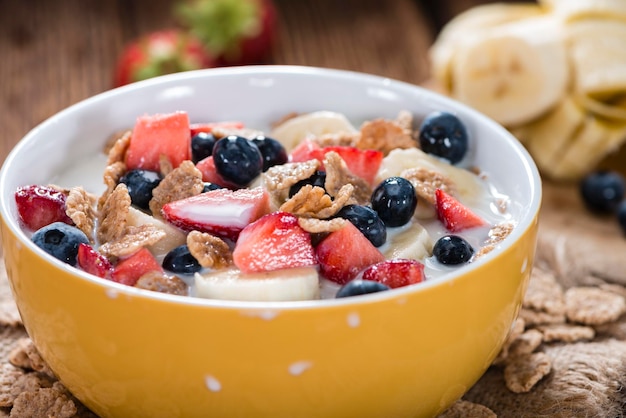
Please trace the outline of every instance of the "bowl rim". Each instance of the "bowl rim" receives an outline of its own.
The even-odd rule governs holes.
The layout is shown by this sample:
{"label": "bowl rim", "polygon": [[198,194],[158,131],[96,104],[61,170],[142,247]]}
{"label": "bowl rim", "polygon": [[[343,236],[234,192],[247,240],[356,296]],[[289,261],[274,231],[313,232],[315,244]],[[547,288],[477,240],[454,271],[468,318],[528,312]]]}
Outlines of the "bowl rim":
{"label": "bowl rim", "polygon": [[18,221],[10,216],[9,202],[5,199],[0,199],[0,214],[5,224],[23,245],[45,258],[52,266],[99,286],[110,296],[125,295],[183,305],[200,307],[245,310],[279,310],[322,309],[330,307],[347,306],[354,307],[371,303],[402,299],[411,294],[422,292],[430,288],[447,285],[462,276],[494,260],[516,243],[537,220],[542,198],[542,186],[540,174],[530,154],[516,138],[502,126],[478,111],[462,103],[419,85],[382,76],[349,70],[297,65],[252,65],[246,66],[213,68],[189,71],[156,77],[105,91],[79,101],[63,109],[41,122],[24,135],[10,151],[0,169],[0,193],[4,189],[12,163],[20,153],[37,135],[39,131],[52,124],[93,103],[147,87],[198,78],[221,76],[235,76],[270,75],[275,76],[301,74],[321,78],[359,80],[365,84],[375,84],[402,90],[419,91],[420,95],[431,98],[456,110],[460,110],[476,122],[503,138],[524,166],[525,172],[524,178],[528,178],[531,192],[525,213],[505,242],[485,256],[470,264],[435,279],[422,282],[418,284],[394,289],[388,292],[377,292],[356,297],[295,301],[245,301],[221,300],[166,294],[128,286],[91,275],[52,257],[44,257],[44,252],[31,241],[22,230]]}

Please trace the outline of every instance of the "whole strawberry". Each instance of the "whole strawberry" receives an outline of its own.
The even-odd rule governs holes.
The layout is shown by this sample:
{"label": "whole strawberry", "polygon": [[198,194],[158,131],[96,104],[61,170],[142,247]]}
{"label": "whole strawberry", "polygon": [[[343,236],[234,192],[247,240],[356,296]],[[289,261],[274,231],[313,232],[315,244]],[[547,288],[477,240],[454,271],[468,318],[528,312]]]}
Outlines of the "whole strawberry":
{"label": "whole strawberry", "polygon": [[266,62],[269,57],[276,38],[276,9],[271,0],[190,0],[179,5],[176,9],[176,13],[181,23],[185,27],[203,43],[207,50],[215,56],[219,66],[255,64]]}
{"label": "whole strawberry", "polygon": [[115,87],[158,76],[178,72],[212,67],[216,65],[215,60],[206,50],[200,40],[191,34],[178,29],[168,29],[147,34],[127,45],[119,57],[114,74],[114,83]]}

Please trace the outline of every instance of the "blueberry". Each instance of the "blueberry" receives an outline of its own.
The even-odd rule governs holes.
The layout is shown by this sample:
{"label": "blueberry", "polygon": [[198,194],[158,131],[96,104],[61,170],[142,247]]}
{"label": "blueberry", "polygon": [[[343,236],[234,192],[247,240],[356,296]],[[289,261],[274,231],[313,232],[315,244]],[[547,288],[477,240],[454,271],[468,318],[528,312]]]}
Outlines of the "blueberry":
{"label": "blueberry", "polygon": [[35,244],[46,252],[58,259],[75,267],[77,260],[78,248],[80,243],[88,244],[90,239],[79,229],[74,226],[69,225],[62,222],[56,222],[41,228],[34,233],[31,239]]}
{"label": "blueberry", "polygon": [[162,264],[163,268],[172,272],[182,274],[192,274],[201,270],[202,268],[198,261],[191,254],[187,245],[184,244],[171,250],[164,258]]}
{"label": "blueberry", "polygon": [[474,253],[473,247],[462,237],[454,235],[447,235],[438,239],[433,248],[433,254],[440,263],[447,265],[456,265],[468,262]]}
{"label": "blueberry", "polygon": [[415,211],[417,204],[417,198],[414,188],[410,182],[404,178],[400,177],[391,177],[384,180],[378,185],[372,194],[371,199],[372,208],[376,211],[387,227],[396,227],[404,225],[410,221]]}
{"label": "blueberry", "polygon": [[235,135],[230,135],[217,141],[213,149],[213,157],[217,172],[226,180],[240,187],[245,187],[262,172],[263,164],[263,157],[257,146],[251,141],[243,137]]}
{"label": "blueberry", "polygon": [[288,156],[286,151],[282,144],[275,139],[261,135],[260,135],[252,139],[252,141],[259,149],[263,158],[263,173],[272,166],[284,164],[288,161]]}
{"label": "blueberry", "polygon": [[149,203],[152,198],[152,190],[157,187],[162,180],[162,176],[157,172],[139,169],[128,171],[124,176],[121,177],[120,182],[126,185],[133,205],[145,210],[149,210]]}
{"label": "blueberry", "polygon": [[448,160],[451,164],[455,164],[461,161],[467,153],[468,147],[468,134],[465,126],[455,115],[444,112],[433,112],[424,119],[419,130],[419,138],[421,149],[425,152]]}
{"label": "blueberry", "polygon": [[600,170],[589,174],[581,181],[580,190],[584,204],[590,210],[597,213],[609,213],[615,210],[624,197],[625,190],[624,179],[620,174],[612,171]]}
{"label": "blueberry", "polygon": [[203,188],[202,193],[203,193],[214,190],[221,189],[222,187],[214,183],[206,182],[203,184]]}
{"label": "blueberry", "polygon": [[202,160],[207,157],[212,155],[213,149],[215,144],[217,140],[213,134],[204,132],[200,132],[193,136],[191,140],[191,147],[192,161],[196,163]]}
{"label": "blueberry", "polygon": [[324,188],[325,183],[326,179],[326,173],[323,171],[316,171],[313,175],[306,179],[301,180],[292,186],[289,191],[289,197],[291,197],[297,193],[303,186],[308,185],[316,186]]}
{"label": "blueberry", "polygon": [[361,231],[375,247],[379,247],[385,243],[387,234],[385,224],[374,210],[366,206],[358,205],[346,205],[337,213],[336,217],[340,217],[349,221]]}
{"label": "blueberry", "polygon": [[336,294],[336,298],[340,298],[361,295],[383,291],[391,289],[388,286],[378,282],[372,281],[355,279],[347,283],[340,288]]}

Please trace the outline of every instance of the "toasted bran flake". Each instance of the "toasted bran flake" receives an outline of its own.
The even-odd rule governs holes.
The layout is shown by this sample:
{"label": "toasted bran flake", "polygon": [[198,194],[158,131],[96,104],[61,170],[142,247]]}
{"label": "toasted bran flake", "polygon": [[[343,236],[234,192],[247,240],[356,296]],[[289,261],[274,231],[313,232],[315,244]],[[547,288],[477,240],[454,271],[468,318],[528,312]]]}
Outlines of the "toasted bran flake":
{"label": "toasted bran flake", "polygon": [[496,226],[492,227],[488,234],[488,239],[484,243],[473,256],[473,260],[485,255],[494,250],[500,242],[506,238],[514,229],[514,223],[506,221],[495,225]]}
{"label": "toasted bran flake", "polygon": [[365,204],[369,202],[372,193],[372,189],[366,181],[350,172],[345,162],[337,152],[332,151],[325,154],[324,161],[324,168],[326,172],[326,178],[324,186],[327,193],[336,199],[343,188],[347,185],[351,185],[353,189],[351,197],[358,204]]}
{"label": "toasted bran flake", "polygon": [[131,255],[143,247],[149,246],[155,244],[166,236],[166,232],[154,225],[150,224],[145,224],[138,226],[128,226],[125,230],[123,235],[114,240],[107,242],[100,246],[100,252],[108,257],[123,257]]}
{"label": "toasted bran flake", "polygon": [[189,292],[188,285],[183,280],[176,276],[169,276],[157,271],[151,271],[141,276],[136,283],[134,287],[152,291],[183,296],[187,296]]}
{"label": "toasted bran flake", "polygon": [[342,208],[346,205],[351,196],[353,188],[350,184],[345,184],[333,200],[322,187],[307,185],[304,186],[293,196],[282,205],[279,210],[291,213],[298,216],[325,219],[335,215]]}
{"label": "toasted bran flake", "polygon": [[545,312],[536,311],[532,309],[529,309],[522,307],[518,316],[523,319],[527,327],[548,324],[560,324],[565,323],[566,319],[565,313],[558,314],[554,314]]}
{"label": "toasted bran flake", "polygon": [[595,329],[589,326],[583,326],[568,324],[553,324],[540,326],[537,329],[543,333],[543,340],[546,342],[557,342],[555,341],[571,343],[583,340],[592,340],[596,334]]}
{"label": "toasted bran flake", "polygon": [[413,128],[413,116],[411,112],[407,110],[401,110],[396,117],[395,121],[397,125],[401,127],[403,129],[408,132],[411,132]]}
{"label": "toasted bran flake", "polygon": [[508,334],[501,350],[494,362],[495,365],[503,364],[508,357],[509,349],[512,343],[524,332],[525,328],[525,323],[522,318],[518,317],[514,321]]}
{"label": "toasted bran flake", "polygon": [[205,233],[198,231],[191,231],[187,236],[187,245],[191,254],[199,263],[203,267],[216,269],[226,267],[232,263],[232,255],[228,244],[220,238],[209,233]]}
{"label": "toasted bran flake", "polygon": [[182,162],[179,166],[166,175],[156,188],[153,189],[153,196],[149,203],[149,207],[154,217],[161,218],[161,208],[168,203],[201,194],[204,186],[202,179],[202,174],[191,161],[187,160]]}
{"label": "toasted bran flake", "polygon": [[487,407],[483,405],[463,400],[459,400],[436,418],[497,418],[497,414]]}
{"label": "toasted bran flake", "polygon": [[438,188],[449,194],[455,194],[456,189],[454,183],[451,179],[439,172],[424,168],[416,167],[407,169],[401,172],[400,176],[408,180],[414,186],[417,196],[428,202],[432,205],[436,205],[436,200],[435,193]]}
{"label": "toasted bran flake", "polygon": [[73,187],[70,190],[66,200],[66,213],[72,220],[77,227],[89,237],[90,241],[93,241],[93,232],[97,215],[94,209],[96,198],[81,187]]}
{"label": "toasted bran flake", "polygon": [[116,135],[119,135],[113,144],[109,149],[107,153],[107,166],[112,165],[119,162],[124,162],[126,153],[130,144],[132,133],[130,130]]}
{"label": "toasted bran flake", "polygon": [[543,334],[539,331],[535,329],[529,329],[524,332],[515,339],[511,344],[509,348],[509,359],[534,352],[541,344],[543,340]]}
{"label": "toasted bran flake", "polygon": [[263,179],[267,190],[271,192],[281,190],[288,189],[300,181],[309,178],[318,170],[320,163],[317,159],[309,160],[310,161],[291,163],[270,167],[263,175]]}
{"label": "toasted bran flake", "polygon": [[116,162],[105,167],[103,175],[103,181],[107,188],[101,196],[98,201],[98,210],[101,210],[106,200],[113,191],[126,171],[126,165],[122,162]]}
{"label": "toasted bran flake", "polygon": [[347,146],[354,147],[358,142],[360,138],[360,132],[340,132],[334,133],[324,134],[317,137],[312,138],[311,141],[323,147],[332,146]]}
{"label": "toasted bran flake", "polygon": [[66,394],[61,392],[55,388],[52,387],[48,388],[41,388],[35,391],[21,393],[14,401],[10,416],[16,418],[50,417],[59,418],[71,418],[75,416],[78,411],[74,402]]}
{"label": "toasted bran flake", "polygon": [[626,310],[626,302],[623,296],[602,289],[591,287],[574,287],[567,290],[565,294],[566,314],[569,321],[590,325],[598,325],[617,320]]}
{"label": "toasted bran flake", "polygon": [[159,157],[159,171],[162,176],[165,177],[174,170],[173,166],[171,162],[167,156],[163,154],[162,153]]}
{"label": "toasted bran flake", "polygon": [[129,195],[128,190],[125,184],[119,183],[115,188],[107,197],[100,211],[97,232],[97,239],[101,244],[118,240],[124,235],[127,222],[127,217],[131,203],[131,199]]}
{"label": "toasted bran flake", "polygon": [[375,119],[375,120],[364,122],[360,129],[361,135],[356,145],[359,149],[372,149],[381,151],[386,155],[394,149],[401,149],[414,148],[418,145],[411,135],[411,131],[400,125],[397,121],[393,121],[384,119]]}
{"label": "toasted bran flake", "polygon": [[524,393],[528,392],[544,377],[551,371],[552,365],[552,361],[546,353],[540,352],[536,352],[519,356],[510,360],[505,366],[504,371],[505,384],[509,390],[515,393]]}
{"label": "toasted bran flake", "polygon": [[13,365],[25,369],[33,370],[44,374],[54,379],[54,374],[47,364],[40,355],[39,352],[30,338],[21,338],[17,343],[14,349],[9,354],[9,362]]}
{"label": "toasted bran flake", "polygon": [[523,302],[523,306],[526,308],[557,315],[565,315],[565,304],[564,291],[553,273],[535,266],[532,272],[532,277],[529,282]]}
{"label": "toasted bran flake", "polygon": [[21,369],[8,363],[3,363],[0,367],[0,407],[11,407],[15,399],[19,393],[14,390],[14,387],[18,381],[19,378],[25,374],[24,370]]}
{"label": "toasted bran flake", "polygon": [[298,222],[301,228],[310,233],[328,233],[336,231],[344,227],[348,221],[342,218],[337,218],[326,220],[320,219],[299,217]]}

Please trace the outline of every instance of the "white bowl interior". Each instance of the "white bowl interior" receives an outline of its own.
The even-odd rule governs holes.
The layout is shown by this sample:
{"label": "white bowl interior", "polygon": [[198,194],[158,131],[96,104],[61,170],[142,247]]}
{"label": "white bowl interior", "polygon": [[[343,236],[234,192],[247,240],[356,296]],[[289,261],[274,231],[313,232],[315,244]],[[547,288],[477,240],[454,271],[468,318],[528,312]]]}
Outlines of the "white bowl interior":
{"label": "white bowl interior", "polygon": [[[416,117],[416,124],[428,113],[439,110],[455,113],[465,122],[473,142],[471,164],[481,168],[489,177],[489,181],[500,191],[511,197],[512,204],[508,210],[519,223],[510,240],[527,229],[538,211],[541,198],[540,178],[534,163],[524,148],[503,128],[481,114],[461,104],[416,86],[380,77],[345,71],[289,66],[254,66],[203,70],[177,74],[149,80],[106,92],[76,104],[50,118],[29,132],[12,151],[5,161],[0,174],[1,212],[11,229],[29,245],[35,247],[20,229],[13,194],[20,185],[53,183],[60,173],[89,160],[103,149],[104,142],[112,133],[132,127],[138,115],[184,110],[188,112],[192,123],[225,120],[240,120],[250,127],[269,129],[269,124],[288,113],[329,110],[343,113],[358,126],[364,120],[381,117],[394,118],[400,110],[410,110]],[[94,172],[96,186],[101,184],[101,170],[97,166]]]}

